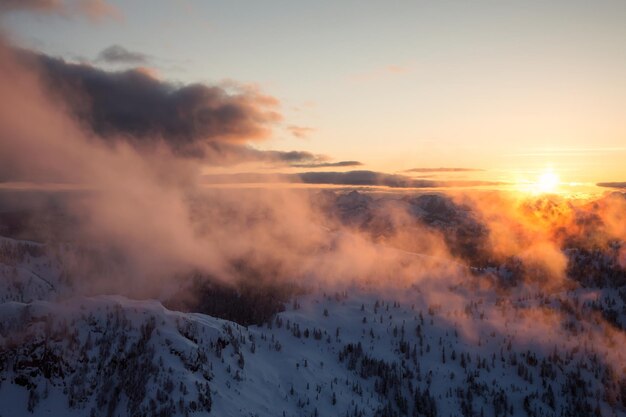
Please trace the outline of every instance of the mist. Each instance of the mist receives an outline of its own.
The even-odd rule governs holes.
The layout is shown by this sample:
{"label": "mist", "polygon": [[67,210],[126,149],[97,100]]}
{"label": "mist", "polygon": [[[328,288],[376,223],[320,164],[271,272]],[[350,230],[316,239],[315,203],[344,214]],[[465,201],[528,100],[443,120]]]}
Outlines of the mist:
{"label": "mist", "polygon": [[[247,90],[233,97],[219,93],[227,106],[242,105],[234,114],[250,113],[251,117],[226,117],[228,135],[221,129],[189,130],[182,125],[180,135],[168,136],[177,124],[169,124],[166,131],[150,124],[117,124],[117,119],[92,123],[90,114],[102,115],[98,104],[74,89],[68,89],[66,79],[57,90],[50,90],[49,60],[27,58],[4,42],[2,46],[1,92],[5,98],[1,113],[0,174],[6,181],[69,184],[82,190],[79,195],[61,199],[63,208],[72,220],[71,229],[63,237],[81,249],[84,256],[67,260],[75,285],[87,293],[117,293],[147,297],[158,296],[176,283],[177,276],[195,270],[227,283],[240,279],[237,266],[242,262],[274,273],[273,279],[300,279],[313,276],[320,280],[335,281],[360,278],[374,281],[388,276],[401,282],[419,274],[398,261],[403,255],[376,244],[356,230],[341,229],[311,203],[311,195],[291,190],[271,189],[257,192],[242,190],[211,190],[203,188],[200,176],[220,164],[220,154],[215,148],[237,146],[260,139],[258,132],[264,132],[273,123],[275,102]],[[59,73],[89,73],[93,69],[54,61],[54,77]],[[204,109],[205,119],[219,124],[222,110],[211,103]],[[191,141],[200,154],[182,151],[179,138],[185,138],[186,145]],[[421,245],[433,252],[445,251],[440,242]],[[126,82],[124,76],[112,74],[111,79]],[[70,101],[59,100],[59,94],[70,94]],[[426,234],[421,238],[424,242],[432,238]],[[96,73],[101,78],[110,77],[104,73]],[[169,95],[164,95],[163,102],[169,102]],[[245,127],[237,128],[238,119]],[[272,115],[262,118],[266,110]],[[148,110],[159,114],[161,109]]]}

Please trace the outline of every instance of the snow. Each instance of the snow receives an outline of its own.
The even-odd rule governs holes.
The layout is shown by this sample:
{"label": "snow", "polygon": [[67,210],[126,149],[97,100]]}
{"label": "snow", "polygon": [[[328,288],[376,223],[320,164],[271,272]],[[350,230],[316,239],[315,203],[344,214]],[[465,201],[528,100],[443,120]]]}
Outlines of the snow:
{"label": "snow", "polygon": [[[591,314],[593,303],[610,304],[624,316],[624,298],[618,290],[565,290],[547,295],[530,285],[505,294],[461,284],[449,288],[443,303],[435,303],[418,285],[384,292],[364,284],[332,289],[313,288],[292,302],[267,325],[246,327],[204,314],[170,311],[157,300],[133,300],[119,295],[75,296],[63,288],[59,267],[50,258],[27,255],[13,265],[1,264],[3,277],[0,313],[0,416],[158,415],[227,416],[316,416],[353,415],[380,415],[389,401],[396,406],[394,395],[380,394],[382,379],[376,375],[365,376],[364,356],[354,357],[350,366],[350,350],[360,345],[367,358],[378,361],[378,369],[395,370],[402,385],[396,390],[413,406],[410,389],[426,393],[436,402],[438,416],[460,416],[469,407],[474,415],[495,416],[498,395],[506,396],[506,415],[527,416],[524,403],[538,415],[556,416],[573,404],[566,390],[596,406],[606,415],[625,415],[619,392],[612,405],[602,393],[617,391],[623,374],[613,365],[626,363],[622,333],[603,324]],[[198,410],[204,383],[210,388],[210,407]],[[563,304],[579,305],[582,310],[564,310]],[[549,404],[548,388],[556,395],[553,406]],[[110,415],[108,406],[114,396],[118,401]],[[579,317],[569,325],[579,311],[588,311],[588,317]],[[29,397],[37,396],[33,409],[28,411]],[[584,381],[582,389],[570,386],[576,380]],[[53,285],[46,285],[38,275]]]}

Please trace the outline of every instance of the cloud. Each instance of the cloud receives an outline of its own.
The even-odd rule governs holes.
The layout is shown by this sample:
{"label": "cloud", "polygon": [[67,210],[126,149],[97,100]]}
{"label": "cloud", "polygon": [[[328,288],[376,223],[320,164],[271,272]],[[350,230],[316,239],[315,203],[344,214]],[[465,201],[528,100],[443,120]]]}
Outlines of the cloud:
{"label": "cloud", "polygon": [[405,170],[404,172],[428,173],[438,173],[459,172],[476,172],[485,171],[482,169],[468,168],[450,167],[428,168],[418,167],[420,168],[414,168]]}
{"label": "cloud", "polygon": [[275,183],[279,182],[288,183],[298,183],[328,185],[373,186],[406,187],[412,186],[417,187],[431,187],[436,185],[433,181],[412,180],[406,177],[387,174],[371,171],[350,171],[346,172],[305,172],[290,174],[280,173],[276,174],[248,173],[208,175],[204,176],[205,183],[218,183],[222,184],[231,183]]}
{"label": "cloud", "polygon": [[313,184],[326,184],[341,185],[364,186],[384,186],[394,188],[421,188],[444,187],[470,187],[490,185],[497,185],[501,183],[490,181],[439,181],[416,179],[401,175],[397,175],[365,170],[355,170],[357,171],[339,172],[308,172],[297,174],[302,182]]}
{"label": "cloud", "polygon": [[98,21],[109,18],[119,19],[123,16],[118,9],[105,0],[0,0],[0,13],[4,13],[20,11],[24,11],[50,15],[57,15],[65,17],[80,16],[86,17],[93,21]]}
{"label": "cloud", "polygon": [[298,150],[287,151],[269,150],[263,150],[257,149],[250,145],[245,143],[233,143],[217,142],[210,144],[208,152],[204,156],[205,162],[223,166],[234,165],[251,162],[262,162],[269,163],[274,167],[313,168],[340,167],[358,166],[363,164],[358,161],[347,161],[329,162],[330,157],[322,154],[316,154],[311,152]]}
{"label": "cloud", "polygon": [[312,163],[308,163],[292,164],[291,167],[304,168],[315,168],[338,167],[345,167],[360,166],[364,164],[360,163],[362,162],[349,160],[349,161],[328,162]]}
{"label": "cloud", "polygon": [[285,128],[292,134],[292,135],[298,138],[304,139],[309,137],[311,133],[312,133],[316,130],[315,129],[310,127],[305,127],[293,125],[290,125]]}
{"label": "cloud", "polygon": [[384,186],[394,188],[424,188],[447,187],[469,187],[501,184],[497,182],[485,181],[439,181],[415,179],[405,176],[365,170],[357,170],[344,172],[305,172],[290,174],[279,173],[275,174],[248,173],[209,175],[204,176],[204,183],[216,183],[223,184],[234,183],[298,183],[328,185],[363,186]]}
{"label": "cloud", "polygon": [[359,166],[363,164],[358,161],[341,161],[333,162],[329,161],[330,157],[322,154],[316,154],[306,151],[277,151],[271,150],[265,151],[253,150],[255,156],[260,160],[265,160],[285,162],[290,166],[296,168],[315,168]]}
{"label": "cloud", "polygon": [[266,151],[265,154],[269,155],[286,162],[316,161],[317,160],[326,158],[325,156],[317,155],[310,152],[304,151]]}
{"label": "cloud", "polygon": [[149,60],[148,56],[139,52],[130,51],[122,46],[114,44],[101,51],[98,55],[97,61],[115,64],[130,64],[134,65],[141,64],[146,64]]}
{"label": "cloud", "polygon": [[316,154],[306,151],[300,151],[294,150],[290,151],[262,150],[256,149],[248,145],[232,144],[220,144],[219,149],[223,156],[230,154],[232,158],[229,158],[236,164],[238,160],[241,162],[259,161],[266,162],[271,162],[280,165],[294,166],[300,164],[311,164],[320,163],[328,160],[328,156],[324,155]]}
{"label": "cloud", "polygon": [[122,15],[117,8],[113,6],[104,0],[79,0],[74,2],[74,7],[76,11],[80,12],[92,20],[97,21],[106,18],[110,18],[121,19]]}
{"label": "cloud", "polygon": [[203,157],[207,152],[218,151],[219,145],[224,143],[241,143],[265,138],[270,134],[272,127],[282,118],[277,109],[279,101],[252,89],[213,86],[202,84],[178,85],[156,79],[144,70],[106,71],[89,65],[72,63],[45,55],[20,51],[25,63],[37,66],[43,83],[54,97],[99,138],[111,141],[125,140],[138,147],[164,143],[178,153]]}
{"label": "cloud", "polygon": [[62,7],[63,3],[58,0],[0,0],[0,10],[5,11],[28,10],[45,12],[49,12],[57,10]]}
{"label": "cloud", "polygon": [[238,153],[240,157],[243,161],[251,161],[255,160],[262,161],[273,162],[295,168],[317,168],[340,167],[360,166],[362,163],[358,161],[344,161],[330,162],[330,157],[322,154],[316,154],[306,151],[289,151],[261,150],[255,149],[248,146],[238,148],[231,146],[230,149],[234,152]]}
{"label": "cloud", "polygon": [[433,187],[437,185],[434,181],[420,180],[414,180],[408,177],[400,175],[387,174],[373,171],[361,170],[356,171],[340,172],[307,172],[298,174],[302,181],[306,183],[317,184],[351,185],[360,186],[385,186],[397,188],[424,187]]}
{"label": "cloud", "polygon": [[613,188],[626,188],[626,182],[602,182],[595,184],[600,187]]}

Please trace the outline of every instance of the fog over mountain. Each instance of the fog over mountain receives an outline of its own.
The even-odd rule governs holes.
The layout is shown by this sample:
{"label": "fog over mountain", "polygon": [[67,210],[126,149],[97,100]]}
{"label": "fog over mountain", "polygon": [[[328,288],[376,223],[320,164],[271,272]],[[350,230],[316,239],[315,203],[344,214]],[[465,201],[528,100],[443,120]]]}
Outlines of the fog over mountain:
{"label": "fog over mountain", "polygon": [[[621,412],[626,384],[621,372],[626,360],[618,346],[625,341],[626,253],[613,223],[626,201],[621,193],[591,202],[574,202],[557,198],[509,202],[508,212],[490,213],[476,202],[503,198],[486,194],[479,200],[435,194],[381,195],[355,192],[313,191],[308,208],[321,216],[310,220],[313,228],[295,235],[299,220],[285,219],[287,212],[274,212],[266,200],[248,191],[219,191],[195,202],[194,223],[203,239],[211,240],[218,234],[212,221],[217,217],[248,239],[265,239],[236,252],[220,248],[221,269],[180,267],[177,273],[145,276],[132,252],[47,237],[46,244],[4,238],[2,242],[3,376],[0,399],[10,413],[32,412],[44,416],[62,408],[67,415],[154,415],[242,415],[326,415],[346,412],[358,415],[470,415],[482,412],[489,415],[581,415]],[[548,226],[540,231],[520,226],[539,221]],[[14,235],[29,234],[29,224],[11,229]],[[243,199],[265,204],[241,210]],[[266,191],[274,202],[287,196],[281,192]],[[16,220],[3,212],[4,226]],[[278,252],[267,247],[282,242]],[[58,228],[63,216],[50,222]],[[501,228],[518,232],[501,234]]]}
{"label": "fog over mountain", "polygon": [[[361,161],[310,150],[289,150],[276,138],[286,131],[305,147],[319,129],[292,124],[293,105],[254,85],[234,81],[185,83],[158,77],[148,66],[159,58],[108,40],[92,64],[17,45],[8,30],[0,34],[0,416],[479,416],[626,416],[626,250],[626,197],[619,182],[598,183],[607,189],[589,195],[557,193],[558,178],[551,172],[530,191],[499,188],[513,183],[479,168],[438,164],[383,173]],[[91,25],[126,19],[118,7],[101,0],[0,1],[0,19],[10,23],[16,14],[75,20]],[[394,66],[365,79],[403,74],[403,69]]]}

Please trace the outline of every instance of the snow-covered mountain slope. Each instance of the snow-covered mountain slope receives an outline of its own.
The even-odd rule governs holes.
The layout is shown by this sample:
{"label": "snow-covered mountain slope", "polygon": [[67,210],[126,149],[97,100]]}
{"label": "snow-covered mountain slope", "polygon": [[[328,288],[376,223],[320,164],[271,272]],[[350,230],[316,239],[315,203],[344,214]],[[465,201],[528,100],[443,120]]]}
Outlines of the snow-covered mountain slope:
{"label": "snow-covered mountain slope", "polygon": [[14,301],[25,302],[36,300],[45,300],[54,298],[66,290],[67,285],[63,278],[63,272],[60,262],[53,257],[44,254],[45,250],[44,245],[35,242],[12,239],[0,236],[0,302]]}
{"label": "snow-covered mountain slope", "polygon": [[[0,416],[211,416],[555,416],[626,416],[626,288],[618,258],[608,252],[572,249],[569,275],[576,280],[553,288],[511,280],[511,285],[501,285],[502,272],[492,269],[449,268],[450,278],[422,276],[417,283],[378,286],[375,282],[335,283],[326,278],[324,287],[313,279],[304,290],[284,292],[292,295],[284,311],[272,316],[272,303],[265,324],[246,326],[206,314],[172,311],[157,300],[133,300],[117,295],[81,296],[64,271],[62,253],[70,247],[48,247],[32,242],[1,238],[0,243]],[[208,297],[228,297],[213,305],[215,311],[250,319],[245,309],[258,312],[267,302],[253,303],[254,290],[239,298],[236,289],[201,293]],[[223,308],[227,303],[244,303],[239,308]],[[370,204],[356,194],[347,198]],[[423,255],[406,254],[419,260]]]}
{"label": "snow-covered mountain slope", "polygon": [[497,416],[623,415],[626,409],[626,380],[623,367],[626,362],[623,334],[594,313],[600,305],[610,305],[623,316],[626,291],[605,293],[567,292],[546,296],[531,290],[508,298],[485,290],[465,304],[467,288],[460,286],[450,290],[449,303],[436,303],[417,286],[381,296],[373,289],[353,287],[327,295],[319,288],[293,302],[267,325],[245,327],[206,315],[168,311],[157,301],[136,301],[117,296],[79,297],[59,301],[7,302],[0,304],[0,416],[35,415],[39,416],[76,415],[116,416],[165,415],[269,416],[395,415],[438,416],[478,415]]}

